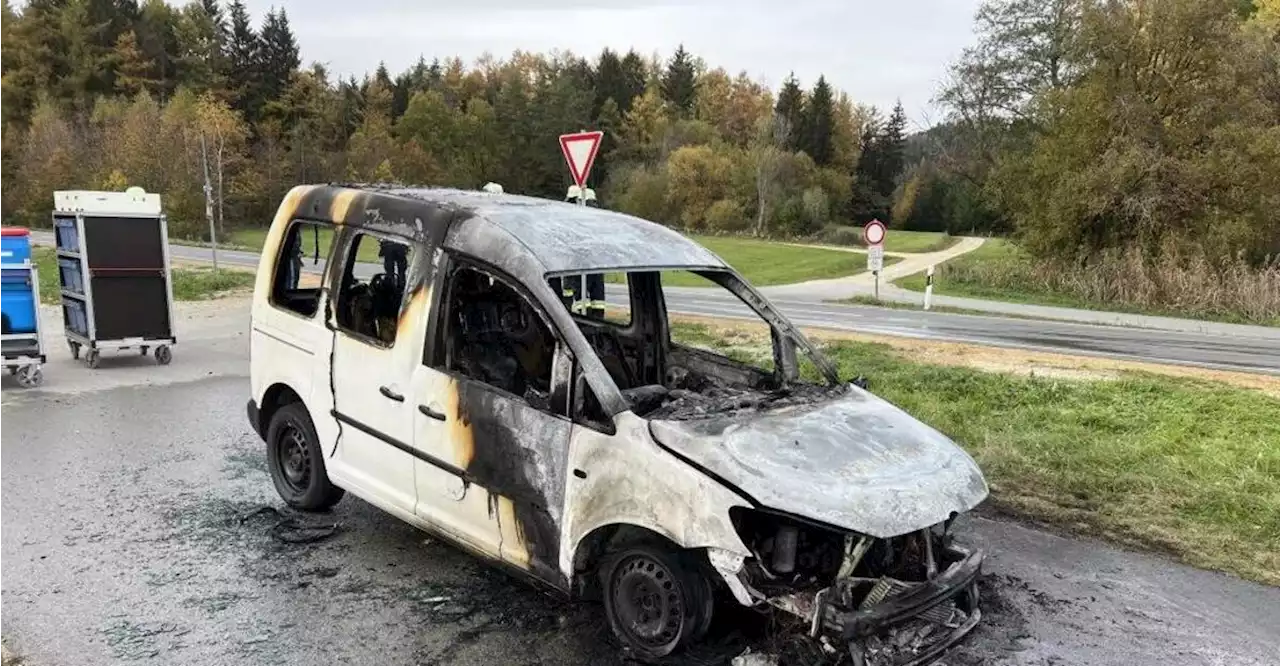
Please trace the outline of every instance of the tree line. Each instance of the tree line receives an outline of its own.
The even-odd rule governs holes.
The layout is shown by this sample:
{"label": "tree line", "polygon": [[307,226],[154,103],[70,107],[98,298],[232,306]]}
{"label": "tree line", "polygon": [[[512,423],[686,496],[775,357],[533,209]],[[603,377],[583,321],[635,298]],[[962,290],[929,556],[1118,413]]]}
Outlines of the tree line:
{"label": "tree line", "polygon": [[895,201],[894,221],[914,228],[989,229],[1012,232],[1035,257],[1079,267],[1117,253],[1134,253],[1149,260],[1168,257],[1259,265],[1280,255],[1280,0],[987,0],[976,16],[977,45],[964,51],[937,97],[947,112],[944,122],[911,139],[909,166]]}
{"label": "tree line", "polygon": [[53,189],[117,189],[133,184],[163,194],[174,233],[197,237],[205,232],[204,170],[209,168],[216,223],[223,227],[264,225],[282,194],[297,182],[392,181],[475,189],[492,180],[508,191],[560,199],[570,183],[555,137],[589,127],[606,131],[591,183],[604,205],[693,231],[749,233],[762,236],[811,236],[830,226],[887,217],[905,164],[906,118],[900,106],[885,120],[820,78],[808,88],[790,76],[776,93],[748,75],[711,67],[682,47],[665,59],[606,49],[591,60],[568,53],[515,53],[504,60],[486,56],[469,66],[457,58],[419,62],[395,76],[384,66],[361,78],[335,78],[321,65],[303,67],[285,10],[271,11],[257,27],[240,1],[197,0],[178,8],[158,0],[31,0],[19,12],[3,1],[4,218],[30,224],[46,220]]}

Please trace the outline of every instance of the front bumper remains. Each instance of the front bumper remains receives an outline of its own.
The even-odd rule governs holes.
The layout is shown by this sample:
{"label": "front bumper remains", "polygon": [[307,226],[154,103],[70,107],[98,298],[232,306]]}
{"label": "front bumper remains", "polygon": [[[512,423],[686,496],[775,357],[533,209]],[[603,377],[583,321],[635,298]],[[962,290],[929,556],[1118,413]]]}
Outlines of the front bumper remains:
{"label": "front bumper remains", "polygon": [[810,621],[811,635],[841,641],[868,666],[916,666],[929,663],[965,636],[980,622],[979,595],[976,582],[981,570],[984,553],[952,547],[947,549],[949,565],[928,580],[916,582],[888,578],[848,578],[815,593],[799,593],[769,599],[767,603]]}

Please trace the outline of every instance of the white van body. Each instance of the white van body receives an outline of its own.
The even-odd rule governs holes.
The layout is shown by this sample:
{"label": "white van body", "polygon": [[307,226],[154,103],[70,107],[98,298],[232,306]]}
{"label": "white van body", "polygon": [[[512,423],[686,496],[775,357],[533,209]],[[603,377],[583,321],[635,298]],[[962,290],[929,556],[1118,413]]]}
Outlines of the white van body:
{"label": "white van body", "polygon": [[[975,582],[983,557],[950,544],[949,522],[987,497],[987,486],[975,462],[949,439],[860,387],[842,381],[802,334],[716,255],[666,227],[607,210],[497,193],[392,187],[296,186],[282,201],[264,244],[252,308],[250,422],[266,442],[273,481],[288,504],[303,509],[325,509],[347,492],[557,591],[602,599],[616,634],[639,656],[658,659],[699,638],[710,622],[712,596],[726,594],[746,606],[777,607],[807,619],[813,631],[854,642],[946,607],[953,610],[948,639],[927,647],[935,655],[973,627],[979,618]],[[669,271],[691,271],[738,296],[773,332],[773,369],[761,369],[673,341],[660,280]],[[624,275],[610,293],[629,305],[622,323],[582,315],[566,305],[569,279],[592,272]],[[825,383],[807,383],[799,379],[798,355],[809,357]]]}

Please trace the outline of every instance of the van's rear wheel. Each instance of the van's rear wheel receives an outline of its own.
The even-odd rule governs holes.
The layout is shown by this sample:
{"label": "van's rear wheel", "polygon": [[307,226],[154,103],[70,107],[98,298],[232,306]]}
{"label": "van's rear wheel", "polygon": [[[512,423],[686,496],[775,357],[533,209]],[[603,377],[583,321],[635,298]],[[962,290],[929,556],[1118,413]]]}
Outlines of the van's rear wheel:
{"label": "van's rear wheel", "polygon": [[611,559],[605,578],[604,598],[607,618],[614,633],[635,657],[647,661],[657,660],[676,652],[705,633],[713,607],[711,587],[690,556],[651,544],[631,547]]}
{"label": "van's rear wheel", "polygon": [[343,497],[344,491],[332,484],[328,478],[323,456],[314,427],[304,406],[300,403],[292,403],[276,409],[269,424],[266,438],[268,465],[276,491],[289,506],[305,511],[320,511],[330,508]]}

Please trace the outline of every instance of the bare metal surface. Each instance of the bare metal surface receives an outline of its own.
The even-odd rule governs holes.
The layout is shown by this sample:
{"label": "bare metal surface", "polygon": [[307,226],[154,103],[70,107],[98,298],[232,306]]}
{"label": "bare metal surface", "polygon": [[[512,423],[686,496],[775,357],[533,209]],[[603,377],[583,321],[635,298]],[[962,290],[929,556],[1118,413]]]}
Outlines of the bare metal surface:
{"label": "bare metal surface", "polygon": [[861,389],[850,387],[848,396],[824,403],[789,407],[762,414],[677,422],[655,421],[652,428],[658,440],[740,488],[763,505],[877,537],[896,536],[926,527],[973,508],[987,496],[987,486],[974,460],[949,439],[894,406]]}

